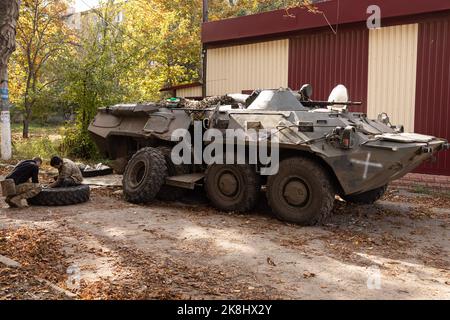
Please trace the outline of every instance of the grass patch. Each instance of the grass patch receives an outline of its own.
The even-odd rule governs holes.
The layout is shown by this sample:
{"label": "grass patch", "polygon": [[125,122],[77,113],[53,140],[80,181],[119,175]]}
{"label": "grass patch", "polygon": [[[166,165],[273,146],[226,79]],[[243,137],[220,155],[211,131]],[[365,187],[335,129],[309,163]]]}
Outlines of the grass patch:
{"label": "grass patch", "polygon": [[445,191],[437,193],[437,195],[438,195],[443,198],[450,199],[450,191]]}
{"label": "grass patch", "polygon": [[[29,134],[30,138],[57,135],[61,135],[61,130],[65,127],[62,125],[51,125],[35,124],[33,123],[29,125]],[[23,124],[13,123],[11,126],[11,131],[13,139],[22,139]]]}
{"label": "grass patch", "polygon": [[36,124],[30,124],[29,136],[30,138],[26,139],[22,138],[22,125],[17,124],[13,124],[11,128],[12,136],[13,158],[18,160],[29,159],[37,156],[41,157],[44,161],[50,160],[53,155],[65,155],[60,153],[62,153],[62,134],[63,126],[47,126]]}
{"label": "grass patch", "polygon": [[450,199],[450,191],[444,191],[434,190],[427,187],[420,185],[416,185],[411,191],[414,193],[418,194],[422,194],[435,197],[441,197],[443,198]]}
{"label": "grass patch", "polygon": [[74,125],[59,126],[55,125],[30,124],[29,131],[29,138],[25,140],[22,136],[22,124],[12,124],[11,128],[12,134],[13,160],[16,161],[33,158],[37,156],[41,157],[46,164],[52,156],[57,155],[70,158],[75,161],[79,161],[90,165],[94,165],[98,163],[102,163],[108,165],[110,161],[99,156],[98,152],[91,151],[80,156],[78,149],[94,150],[85,147],[85,144],[90,143],[88,139],[72,139],[72,143],[68,145],[68,138],[75,137],[77,131]]}
{"label": "grass patch", "polygon": [[430,195],[433,194],[433,191],[426,187],[421,185],[417,185],[413,187],[412,191],[413,193],[422,194]]}
{"label": "grass patch", "polygon": [[60,141],[51,140],[47,137],[38,137],[36,138],[24,139],[20,141],[13,142],[13,158],[21,160],[26,159],[30,159],[37,156],[41,157],[44,160],[49,160],[52,156],[60,153]]}

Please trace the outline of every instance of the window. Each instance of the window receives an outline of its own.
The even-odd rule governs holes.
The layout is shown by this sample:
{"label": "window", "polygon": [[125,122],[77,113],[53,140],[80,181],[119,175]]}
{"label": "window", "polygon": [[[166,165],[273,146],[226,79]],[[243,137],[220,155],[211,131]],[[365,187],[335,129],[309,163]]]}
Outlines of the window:
{"label": "window", "polygon": [[115,18],[115,22],[120,23],[123,21],[123,12],[121,12],[123,11],[119,12]]}

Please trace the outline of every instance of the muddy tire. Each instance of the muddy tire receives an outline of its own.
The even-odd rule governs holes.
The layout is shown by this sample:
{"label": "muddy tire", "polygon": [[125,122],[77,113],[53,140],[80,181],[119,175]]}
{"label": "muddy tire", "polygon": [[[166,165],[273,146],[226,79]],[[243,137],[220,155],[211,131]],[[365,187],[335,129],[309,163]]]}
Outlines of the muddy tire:
{"label": "muddy tire", "polygon": [[[189,168],[184,165],[176,165],[172,162],[171,157],[171,153],[172,149],[169,147],[158,147],[157,149],[162,152],[164,156],[168,170],[168,176],[174,176],[181,175],[189,173]],[[185,189],[171,186],[163,185],[160,191],[157,195],[157,198],[164,201],[172,201],[179,200],[185,195],[187,190]]]}
{"label": "muddy tire", "polygon": [[64,206],[78,204],[83,203],[88,201],[90,197],[90,187],[87,185],[82,185],[78,186],[65,188],[52,188],[44,189],[36,196],[27,200],[30,205],[41,206]]}
{"label": "muddy tire", "polygon": [[205,174],[205,188],[207,195],[213,206],[223,211],[246,212],[252,210],[258,202],[261,189],[260,177],[256,172],[254,167],[249,165],[216,165],[209,166]]}
{"label": "muddy tire", "polygon": [[342,197],[345,201],[356,204],[372,204],[374,203],[383,197],[387,190],[388,186],[387,185],[361,194],[344,196]]}
{"label": "muddy tire", "polygon": [[284,159],[280,164],[280,168],[278,174],[268,177],[267,196],[269,205],[278,219],[297,224],[307,226],[315,225],[323,223],[331,214],[335,198],[335,192],[332,183],[326,170],[320,165],[310,159],[299,157]]}
{"label": "muddy tire", "polygon": [[161,189],[168,174],[168,170],[164,156],[161,151],[154,148],[143,148],[134,155],[128,163],[123,178],[123,189],[125,200],[129,202],[138,204],[143,203],[147,203],[153,200]]}

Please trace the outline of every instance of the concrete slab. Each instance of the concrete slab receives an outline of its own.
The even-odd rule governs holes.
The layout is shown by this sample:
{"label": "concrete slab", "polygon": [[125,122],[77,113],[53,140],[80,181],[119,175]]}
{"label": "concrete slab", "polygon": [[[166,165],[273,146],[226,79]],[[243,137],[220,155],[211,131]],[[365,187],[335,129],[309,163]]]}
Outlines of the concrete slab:
{"label": "concrete slab", "polygon": [[92,186],[114,187],[121,187],[122,185],[122,180],[123,176],[121,175],[114,174],[112,175],[102,176],[98,177],[88,178],[84,178],[83,183]]}
{"label": "concrete slab", "polygon": [[5,256],[1,255],[0,256],[0,263],[6,265],[7,267],[14,268],[20,268],[21,266],[21,264]]}

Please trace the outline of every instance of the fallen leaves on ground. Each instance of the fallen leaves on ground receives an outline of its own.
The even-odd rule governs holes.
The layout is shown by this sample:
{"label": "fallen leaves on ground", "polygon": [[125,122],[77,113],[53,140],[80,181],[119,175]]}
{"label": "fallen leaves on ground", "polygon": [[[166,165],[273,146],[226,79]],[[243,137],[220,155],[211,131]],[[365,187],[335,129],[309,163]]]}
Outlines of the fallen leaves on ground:
{"label": "fallen leaves on ground", "polygon": [[0,254],[18,262],[22,265],[20,268],[10,268],[0,265],[0,299],[66,299],[64,295],[56,291],[37,279],[44,279],[58,286],[64,287],[67,276],[66,271],[68,266],[66,263],[66,257],[62,250],[62,244],[58,236],[46,230],[40,229],[21,228],[17,229],[0,229]]}
{"label": "fallen leaves on ground", "polygon": [[393,188],[389,188],[385,195],[384,194],[383,200],[402,203],[416,204],[422,207],[431,208],[450,208],[450,193],[443,194],[435,192],[428,194],[403,193],[398,189]]}
{"label": "fallen leaves on ground", "polygon": [[121,259],[115,266],[121,277],[120,281],[108,279],[104,279],[91,283],[82,282],[80,291],[78,295],[80,299],[108,299],[115,300],[130,299],[134,300],[151,299],[204,299],[218,297],[225,299],[276,299],[281,298],[282,294],[272,287],[259,285],[249,281],[247,277],[241,277],[241,269],[237,267],[227,267],[217,266],[213,268],[201,261],[197,263],[183,258],[178,258],[171,256],[162,256],[156,253],[152,255],[128,248],[118,248],[116,252],[120,253]]}
{"label": "fallen leaves on ground", "polygon": [[314,273],[308,272],[310,271],[305,271],[303,274],[303,278],[306,279],[315,278],[316,276],[316,274]]}
{"label": "fallen leaves on ground", "polygon": [[49,281],[58,285],[64,284],[67,277],[66,271],[68,267],[66,260],[66,256],[62,249],[62,243],[59,236],[47,230],[42,229],[20,228],[18,229],[0,229],[0,254],[4,255],[18,262],[22,265],[22,269],[38,277]]}
{"label": "fallen leaves on ground", "polygon": [[119,200],[123,200],[123,196],[122,187],[91,187],[91,194],[101,197],[108,197],[113,198]]}
{"label": "fallen leaves on ground", "polygon": [[[0,230],[0,253],[18,261],[24,265],[24,270],[0,268],[0,295],[7,299],[60,298],[47,287],[33,280],[35,275],[48,280],[63,287],[67,277],[67,259],[63,249],[62,235],[80,240],[75,249],[90,257],[107,257],[112,265],[113,276],[98,278],[93,281],[81,280],[81,286],[77,294],[80,299],[203,299],[207,298],[230,299],[277,299],[287,296],[270,283],[261,281],[261,275],[235,264],[211,265],[209,258],[221,252],[211,242],[204,239],[188,242],[164,233],[164,227],[158,228],[144,223],[136,225],[136,232],[144,232],[156,245],[147,252],[136,250],[130,242],[95,235],[80,230],[79,226],[71,228],[61,218],[59,210],[55,210],[51,215],[52,219],[58,220],[59,229],[48,230],[23,228],[15,230]],[[408,226],[401,221],[417,224],[426,224],[436,216],[431,211],[432,204],[420,205],[408,211],[386,209],[381,206],[355,206],[337,201],[333,218],[324,227],[302,228],[278,221],[262,209],[248,215],[222,213],[200,202],[193,205],[155,202],[151,204],[153,210],[169,208],[197,226],[213,230],[235,229],[237,233],[267,237],[285,249],[308,257],[322,255],[357,265],[370,266],[375,262],[361,257],[360,253],[401,260],[422,260],[425,266],[436,266],[443,270],[448,269],[445,253],[439,246],[429,246],[421,253],[413,236],[428,232],[424,229]],[[131,213],[140,207],[124,202],[119,188],[93,188],[91,203],[85,204],[92,212],[106,210],[110,208],[127,210]],[[260,263],[272,270],[282,269],[285,263],[278,255],[262,255]],[[308,279],[316,278],[317,274],[299,269],[299,276]],[[159,240],[172,244],[171,251],[160,250]],[[91,264],[79,266],[82,271],[97,268],[90,259]],[[415,202],[408,198],[397,197],[396,202]],[[396,231],[399,227],[410,228],[400,236]],[[106,253],[91,243],[100,243],[107,249]],[[42,211],[39,216],[44,221],[49,214]],[[311,241],[320,242],[320,247],[311,247]],[[77,208],[63,213],[77,215]],[[378,229],[379,224],[384,224],[384,230]]]}
{"label": "fallen leaves on ground", "polygon": [[267,263],[272,266],[276,266],[275,262],[269,257],[267,259]]}
{"label": "fallen leaves on ground", "polygon": [[66,299],[66,297],[60,293],[56,292],[47,285],[42,283],[35,279],[33,275],[29,272],[24,270],[4,267],[0,264],[0,300],[43,300]]}

